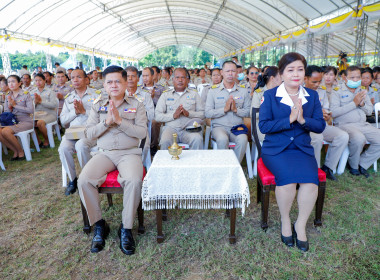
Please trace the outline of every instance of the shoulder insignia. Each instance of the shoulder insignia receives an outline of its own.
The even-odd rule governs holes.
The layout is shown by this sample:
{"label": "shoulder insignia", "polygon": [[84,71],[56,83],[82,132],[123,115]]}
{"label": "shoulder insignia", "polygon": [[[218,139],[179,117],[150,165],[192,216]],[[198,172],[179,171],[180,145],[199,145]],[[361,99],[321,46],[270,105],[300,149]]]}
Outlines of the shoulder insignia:
{"label": "shoulder insignia", "polygon": [[326,90],[326,86],[322,85],[319,87],[324,90]]}
{"label": "shoulder insignia", "polygon": [[258,88],[254,91],[258,93],[262,92],[262,89],[261,88]]}
{"label": "shoulder insignia", "polygon": [[101,92],[101,90],[96,90],[95,92],[96,94],[100,94]]}
{"label": "shoulder insignia", "polygon": [[72,87],[72,84],[70,84],[70,87]]}
{"label": "shoulder insignia", "polygon": [[93,104],[94,104],[98,103],[102,96],[101,94],[94,100]]}
{"label": "shoulder insignia", "polygon": [[239,84],[239,87],[244,88],[245,88],[247,87],[243,84]]}
{"label": "shoulder insignia", "polygon": [[377,88],[373,86],[372,88],[374,91],[378,91],[378,89]]}
{"label": "shoulder insignia", "polygon": [[71,94],[69,93],[63,98],[65,99]]}
{"label": "shoulder insignia", "polygon": [[365,89],[367,88],[364,86],[359,87],[364,90]]}
{"label": "shoulder insignia", "polygon": [[333,90],[338,91],[339,89],[338,85],[337,87],[334,87]]}
{"label": "shoulder insignia", "polygon": [[24,91],[24,94],[28,94],[28,91]]}
{"label": "shoulder insignia", "polygon": [[218,84],[211,86],[212,89],[214,89],[218,87],[220,85]]}

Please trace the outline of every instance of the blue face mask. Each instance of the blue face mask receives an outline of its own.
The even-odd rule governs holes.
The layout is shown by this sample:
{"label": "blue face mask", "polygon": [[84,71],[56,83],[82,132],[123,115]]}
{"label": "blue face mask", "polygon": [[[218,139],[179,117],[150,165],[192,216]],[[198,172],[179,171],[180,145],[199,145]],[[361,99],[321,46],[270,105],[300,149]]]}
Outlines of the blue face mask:
{"label": "blue face mask", "polygon": [[346,82],[347,87],[354,89],[360,86],[361,84],[361,80],[356,81],[356,82],[351,80],[347,80],[347,84]]}
{"label": "blue face mask", "polygon": [[241,81],[244,79],[244,73],[239,73],[238,76],[238,80]]}

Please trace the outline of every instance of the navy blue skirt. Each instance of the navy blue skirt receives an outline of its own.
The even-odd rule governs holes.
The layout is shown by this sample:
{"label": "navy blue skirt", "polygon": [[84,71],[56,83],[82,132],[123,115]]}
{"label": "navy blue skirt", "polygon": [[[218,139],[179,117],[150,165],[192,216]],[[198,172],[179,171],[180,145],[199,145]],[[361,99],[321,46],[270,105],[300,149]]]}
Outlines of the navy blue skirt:
{"label": "navy blue skirt", "polygon": [[272,172],[275,177],[276,186],[281,186],[293,183],[313,183],[317,185],[319,184],[318,173],[318,167],[317,162],[314,156],[309,155],[300,150],[297,146],[292,143],[284,150],[280,153],[276,155],[272,155],[262,154],[262,158],[263,162],[268,169]]}

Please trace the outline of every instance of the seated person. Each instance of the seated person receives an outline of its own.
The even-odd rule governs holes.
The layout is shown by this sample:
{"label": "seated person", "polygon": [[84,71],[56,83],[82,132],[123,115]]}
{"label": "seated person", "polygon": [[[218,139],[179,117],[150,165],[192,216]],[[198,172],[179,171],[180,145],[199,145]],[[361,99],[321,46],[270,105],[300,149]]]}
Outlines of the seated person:
{"label": "seated person", "polygon": [[[40,147],[45,148],[49,148],[49,140],[48,138],[46,124],[53,122],[57,120],[57,114],[58,100],[55,93],[51,90],[45,87],[45,77],[43,74],[37,73],[35,77],[35,88],[30,92],[31,96],[35,103],[35,114],[36,126],[42,134],[44,141],[42,142],[39,141]],[[39,111],[42,114],[38,114]]]}
{"label": "seated person", "polygon": [[129,98],[126,93],[127,83],[127,72],[118,66],[110,66],[103,71],[104,79],[104,86],[108,95],[97,98],[92,107],[86,126],[85,134],[88,139],[95,140],[100,151],[85,165],[79,177],[78,184],[80,197],[86,209],[89,219],[90,225],[94,225],[94,235],[91,245],[91,252],[98,253],[104,248],[106,238],[109,232],[109,227],[102,217],[98,189],[105,181],[108,173],[116,169],[119,171],[118,181],[123,189],[124,193],[120,241],[120,247],[122,252],[127,255],[132,255],[135,251],[135,244],[131,230],[133,226],[134,217],[141,199],[141,192],[143,172],[141,153],[139,146],[140,140],[145,138],[147,131],[147,119],[144,105],[140,102],[133,98]]}
{"label": "seated person", "polygon": [[58,115],[60,115],[63,107],[64,101],[65,100],[64,98],[68,93],[72,91],[72,87],[68,84],[67,83],[68,80],[66,74],[65,75],[63,71],[58,71],[55,77],[57,84],[54,85],[52,90],[56,93],[56,95],[59,100],[59,104]]}
{"label": "seated person", "polygon": [[374,75],[373,77],[373,72],[371,68],[367,67],[361,70],[361,83],[362,89],[365,89],[373,105],[374,104],[380,102],[378,89],[374,86],[372,86]]}
{"label": "seated person", "polygon": [[[92,89],[86,86],[88,81],[86,73],[81,69],[77,69],[71,72],[72,83],[74,90],[65,96],[65,100],[60,117],[61,123],[63,127],[81,126],[85,126],[93,102],[99,95]],[[91,147],[95,146],[96,141],[84,138],[79,140],[71,140],[63,136],[61,143],[58,149],[61,161],[69,177],[70,181],[66,189],[65,194],[68,195],[75,193],[77,186],[77,179],[73,154],[76,150],[79,163],[82,169],[91,157],[90,151]]]}
{"label": "seated person", "polygon": [[[318,165],[320,167],[321,151],[324,141],[332,143],[328,146],[329,151],[326,156],[324,165],[320,168],[325,172],[328,179],[336,181],[338,179],[334,176],[333,171],[337,166],[341,156],[348,143],[349,135],[345,132],[337,127],[326,124],[324,131],[320,134],[310,132],[311,142]],[[329,102],[328,95],[326,91],[326,87],[323,88],[319,86],[322,80],[323,71],[320,67],[313,65],[306,67],[305,82],[305,87],[317,91],[321,103],[324,121],[328,122],[331,121],[331,113],[329,109]]]}
{"label": "seated person", "polygon": [[[344,78],[345,82],[338,91],[334,91],[331,97],[330,109],[334,120],[334,124],[349,134],[349,140],[348,145],[350,154],[348,160],[350,173],[357,176],[362,175],[369,177],[367,170],[373,163],[379,159],[380,155],[380,130],[374,127],[366,121],[366,115],[371,115],[373,110],[373,106],[366,90],[361,89],[361,70],[356,66],[350,66],[346,69],[348,75]],[[369,148],[363,152],[366,141],[370,142]]]}
{"label": "seated person", "polygon": [[247,134],[240,134],[236,135],[231,132],[231,128],[238,125],[243,125],[243,117],[249,117],[249,113],[251,101],[250,95],[244,85],[239,85],[235,83],[237,74],[237,65],[232,61],[225,61],[222,67],[222,72],[223,80],[218,86],[210,90],[207,96],[205,111],[206,118],[211,118],[211,133],[217,144],[217,149],[228,149],[230,141],[235,142],[236,144],[234,151],[240,163],[241,162],[245,153],[248,140]]}
{"label": "seated person", "polygon": [[199,75],[195,80],[194,78],[194,82],[195,86],[198,86],[200,84],[209,84],[211,83],[211,79],[210,78],[206,76],[206,72],[204,68],[199,69],[201,70],[197,70],[199,71]]}
{"label": "seated person", "polygon": [[4,144],[8,148],[14,152],[13,156],[11,159],[12,161],[17,160],[25,160],[25,155],[22,147],[14,134],[33,128],[33,114],[34,112],[33,101],[29,93],[30,92],[24,92],[21,87],[21,80],[19,76],[15,75],[10,75],[7,80],[7,84],[9,87],[9,92],[5,99],[4,108],[4,112],[9,112],[13,113],[16,117],[18,124],[13,125],[0,128],[0,142]]}
{"label": "seated person", "polygon": [[[201,98],[205,106],[206,103],[208,93],[212,87],[214,88],[219,84],[220,84],[222,80],[221,69],[217,68],[215,68],[211,70],[211,84],[207,85],[205,85],[201,93]],[[208,125],[210,125],[209,123]]]}
{"label": "seated person", "polygon": [[177,133],[178,137],[178,141],[189,145],[189,149],[203,149],[203,138],[201,132],[188,132],[185,129],[190,120],[194,118],[204,119],[204,107],[201,99],[197,91],[188,88],[189,75],[186,69],[182,68],[177,68],[174,72],[173,84],[174,88],[170,90],[164,91],[157,103],[155,114],[155,121],[165,123],[160,141],[160,145],[161,149],[166,150],[172,145],[173,139],[173,134]]}
{"label": "seated person", "polygon": [[[261,102],[262,104],[263,96],[265,91],[279,86],[282,83],[278,68],[279,67],[273,66],[269,66],[271,67],[267,67],[264,73],[259,79],[259,88],[257,88],[254,92],[252,97],[251,108],[260,108]],[[265,135],[261,133],[261,132],[258,127],[259,117],[259,113],[257,113],[256,116],[256,124],[258,137],[260,142],[262,143],[264,139]],[[252,112],[252,110],[250,110],[250,115]]]}

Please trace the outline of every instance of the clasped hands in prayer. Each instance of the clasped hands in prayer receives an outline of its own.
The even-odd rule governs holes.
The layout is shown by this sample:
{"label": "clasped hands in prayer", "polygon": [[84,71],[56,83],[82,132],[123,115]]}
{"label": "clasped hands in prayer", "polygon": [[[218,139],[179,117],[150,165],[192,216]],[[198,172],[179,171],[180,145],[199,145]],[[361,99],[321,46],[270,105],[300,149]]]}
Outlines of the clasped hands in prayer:
{"label": "clasped hands in prayer", "polygon": [[292,123],[296,121],[301,124],[301,125],[305,123],[305,118],[304,120],[303,114],[302,99],[299,98],[297,103],[296,101],[294,105],[291,109],[290,117],[290,123]]}
{"label": "clasped hands in prayer", "polygon": [[189,112],[185,109],[184,108],[182,104],[176,109],[176,110],[173,115],[174,120],[175,119],[179,118],[181,114],[185,116],[186,117],[190,116],[189,115]]}
{"label": "clasped hands in prayer", "polygon": [[108,126],[110,126],[114,124],[116,125],[120,125],[122,121],[119,112],[116,107],[113,100],[110,100],[109,102],[109,106],[107,114],[106,121],[105,121]]}
{"label": "clasped hands in prayer", "polygon": [[7,96],[8,100],[8,106],[9,110],[12,110],[14,106],[15,108],[16,104],[16,103],[13,98],[9,95]]}
{"label": "clasped hands in prayer", "polygon": [[224,110],[225,113],[229,111],[235,112],[236,114],[237,110],[236,104],[235,100],[234,100],[232,95],[231,94],[227,101],[225,105]]}

